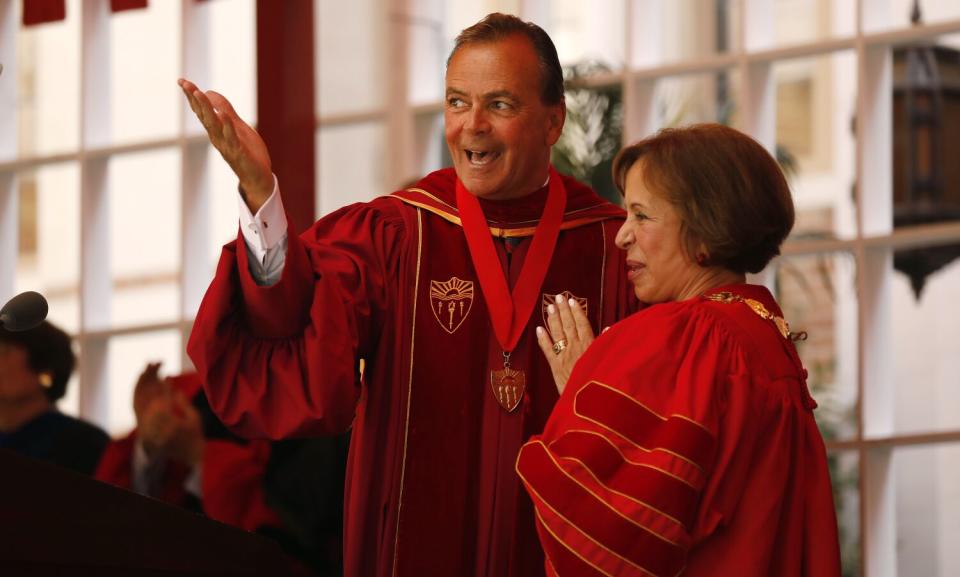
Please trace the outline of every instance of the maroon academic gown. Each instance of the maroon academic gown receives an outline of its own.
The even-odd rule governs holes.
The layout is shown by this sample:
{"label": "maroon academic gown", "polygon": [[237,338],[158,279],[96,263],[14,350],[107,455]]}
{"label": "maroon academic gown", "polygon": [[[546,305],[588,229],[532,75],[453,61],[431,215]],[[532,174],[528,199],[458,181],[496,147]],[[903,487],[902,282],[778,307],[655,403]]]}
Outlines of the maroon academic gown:
{"label": "maroon academic gown", "polygon": [[[345,497],[345,575],[350,576],[542,576],[543,554],[537,540],[531,504],[513,469],[519,447],[532,434],[541,431],[558,396],[550,371],[536,343],[534,327],[544,324],[542,302],[538,303],[511,357],[512,366],[526,372],[526,394],[512,413],[499,406],[491,389],[490,372],[503,366],[502,351],[495,338],[456,207],[454,170],[446,169],[428,175],[413,188],[342,209],[323,218],[301,236],[290,235],[282,280],[270,287],[257,286],[249,273],[244,242],[226,245],[215,278],[200,308],[188,349],[204,381],[211,406],[225,423],[241,434],[276,438],[353,430]],[[574,180],[564,177],[567,195],[564,221],[538,302],[566,291],[583,302],[596,331],[631,312],[635,303],[626,281],[622,255],[613,242],[623,213]],[[515,283],[546,200],[546,187],[525,198],[502,202],[480,201],[494,236],[519,238],[517,246],[494,242],[509,284]],[[360,358],[366,362],[362,378],[357,370]]]}
{"label": "maroon academic gown", "polygon": [[[839,577],[840,565],[837,526],[824,445],[811,411],[816,406],[807,390],[804,371],[792,342],[785,338],[771,319],[764,319],[744,302],[716,302],[698,298],[652,306],[619,323],[598,338],[579,361],[543,433],[523,446],[516,467],[535,503],[538,530],[546,552],[548,575],[564,577],[632,576]],[[761,303],[768,312],[783,316],[766,288],[742,284],[720,288]]]}

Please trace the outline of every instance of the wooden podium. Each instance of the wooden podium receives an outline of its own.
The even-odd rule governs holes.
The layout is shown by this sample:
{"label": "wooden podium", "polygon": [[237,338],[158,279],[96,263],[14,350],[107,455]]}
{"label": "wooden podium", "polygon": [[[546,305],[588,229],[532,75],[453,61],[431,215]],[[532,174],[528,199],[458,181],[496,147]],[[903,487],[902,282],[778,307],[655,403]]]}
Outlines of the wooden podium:
{"label": "wooden podium", "polygon": [[283,576],[297,573],[276,544],[266,538],[231,527],[156,500],[144,497],[45,463],[25,458],[6,450],[0,450],[0,575],[12,577],[57,576],[83,577],[235,576]]}

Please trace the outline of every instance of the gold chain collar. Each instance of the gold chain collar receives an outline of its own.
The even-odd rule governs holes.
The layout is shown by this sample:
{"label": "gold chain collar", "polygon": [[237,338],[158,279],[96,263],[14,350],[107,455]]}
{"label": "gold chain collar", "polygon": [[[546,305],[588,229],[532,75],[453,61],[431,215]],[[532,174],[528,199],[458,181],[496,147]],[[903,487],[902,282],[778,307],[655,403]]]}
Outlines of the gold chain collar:
{"label": "gold chain collar", "polygon": [[756,300],[742,297],[743,296],[726,291],[722,291],[708,295],[702,295],[705,299],[726,304],[735,303],[744,303],[759,316],[766,320],[771,320],[775,325],[782,336],[794,342],[806,340],[808,334],[804,331],[794,333],[790,331],[789,323],[782,317],[777,316],[773,314],[760,302]]}

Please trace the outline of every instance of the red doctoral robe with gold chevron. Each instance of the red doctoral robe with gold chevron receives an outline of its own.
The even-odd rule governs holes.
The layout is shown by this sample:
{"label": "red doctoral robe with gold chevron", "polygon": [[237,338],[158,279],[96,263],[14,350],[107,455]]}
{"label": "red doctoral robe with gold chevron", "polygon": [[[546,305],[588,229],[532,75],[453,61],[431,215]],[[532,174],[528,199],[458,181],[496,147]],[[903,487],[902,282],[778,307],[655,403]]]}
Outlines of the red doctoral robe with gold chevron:
{"label": "red doctoral robe with gold chevron", "polygon": [[[745,303],[720,303],[699,298],[651,306],[614,326],[595,341],[576,366],[544,432],[523,446],[516,466],[535,504],[538,530],[547,558],[547,574],[564,577],[609,576],[832,577],[841,575],[837,528],[824,445],[811,412],[815,405],[806,388],[806,375],[792,343],[781,335],[772,320],[764,320]],[[720,288],[760,302],[774,315],[783,315],[766,288],[750,285],[736,285]]]}
{"label": "red doctoral robe with gold chevron", "polygon": [[[300,237],[291,234],[282,279],[271,287],[257,287],[248,270],[244,242],[226,245],[215,278],[199,310],[188,349],[204,381],[211,406],[223,422],[241,434],[276,438],[338,432],[353,427],[345,501],[345,575],[350,576],[526,577],[544,574],[543,554],[537,540],[531,504],[513,468],[520,447],[531,434],[541,431],[558,396],[550,370],[537,346],[534,328],[544,324],[542,308],[537,305],[511,358],[512,366],[526,372],[526,393],[517,409],[508,413],[497,402],[491,389],[490,372],[503,367],[503,356],[494,334],[456,209],[454,171],[448,168],[427,176],[413,188],[339,210],[322,219]],[[564,221],[541,293],[546,299],[566,290],[584,301],[595,331],[611,324],[635,308],[621,253],[613,243],[623,212],[572,179],[564,178],[567,198]],[[480,201],[494,236],[520,238],[516,247],[494,242],[509,284],[515,283],[546,200],[546,187],[525,198],[502,202]],[[362,380],[358,373],[358,359],[366,360]]]}

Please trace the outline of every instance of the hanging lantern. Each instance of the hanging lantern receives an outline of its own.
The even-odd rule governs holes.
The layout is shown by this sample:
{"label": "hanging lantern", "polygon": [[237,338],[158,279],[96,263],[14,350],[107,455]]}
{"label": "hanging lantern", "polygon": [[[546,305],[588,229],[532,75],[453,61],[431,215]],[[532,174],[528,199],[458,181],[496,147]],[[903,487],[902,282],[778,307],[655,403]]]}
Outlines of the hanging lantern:
{"label": "hanging lantern", "polygon": [[[893,156],[894,228],[899,227],[960,220],[960,162],[945,163],[945,151],[956,151],[960,145],[960,51],[928,43],[919,43],[895,48],[893,55],[894,70],[893,119]],[[894,267],[909,277],[915,296],[919,299],[927,277],[960,256],[960,244],[900,250],[894,252]],[[912,18],[915,25],[920,21],[919,4],[914,2]]]}

